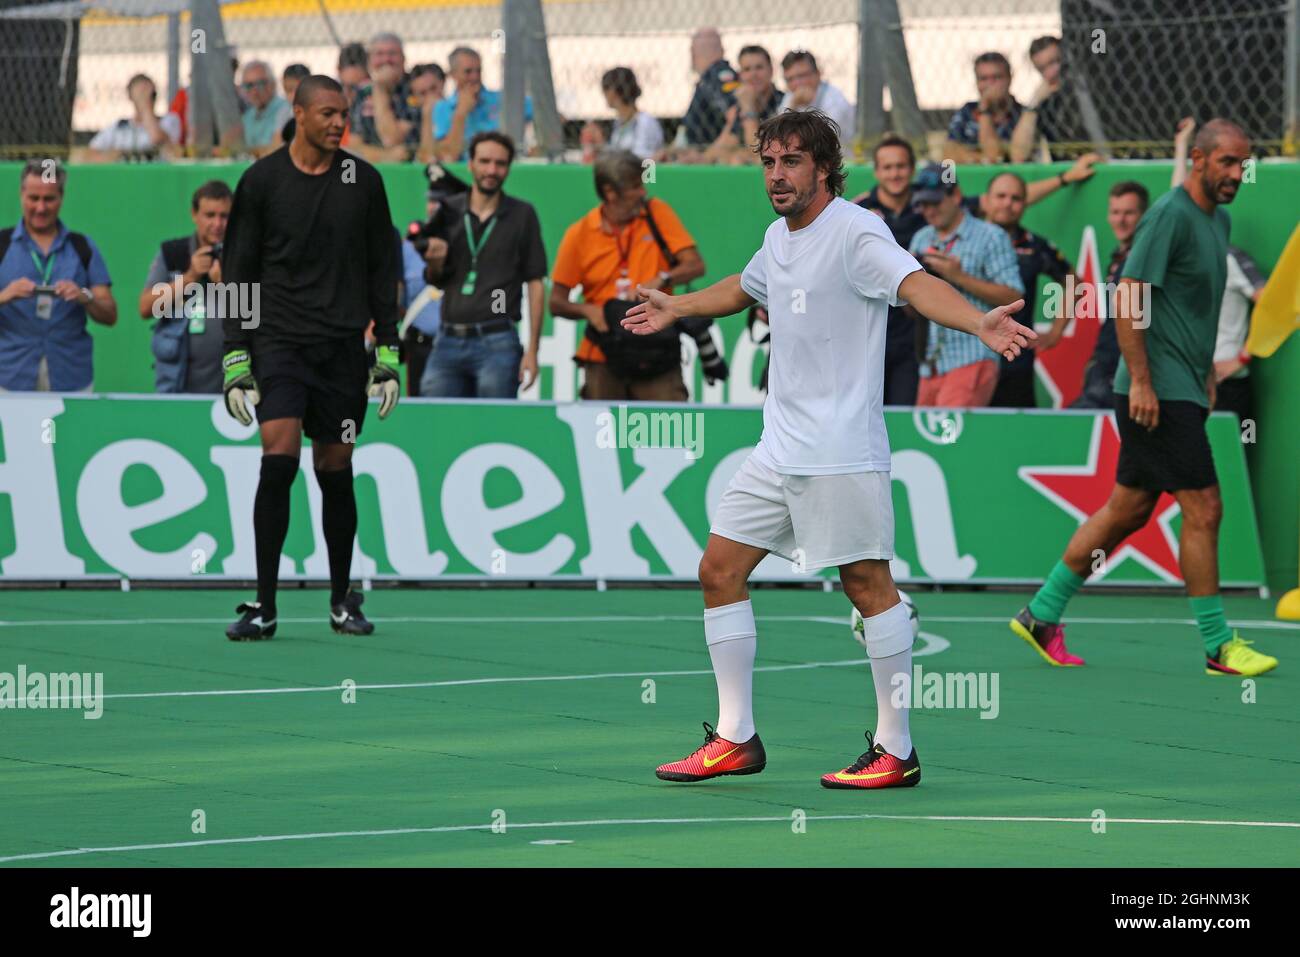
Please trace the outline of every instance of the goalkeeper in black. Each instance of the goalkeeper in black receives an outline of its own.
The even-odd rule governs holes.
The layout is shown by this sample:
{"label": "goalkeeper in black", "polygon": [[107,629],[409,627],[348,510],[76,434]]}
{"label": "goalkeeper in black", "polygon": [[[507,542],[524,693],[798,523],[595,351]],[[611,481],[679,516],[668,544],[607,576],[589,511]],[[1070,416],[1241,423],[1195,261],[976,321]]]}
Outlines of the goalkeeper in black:
{"label": "goalkeeper in black", "polygon": [[[289,144],[251,165],[238,183],[225,241],[224,280],[240,284],[241,301],[256,304],[251,317],[227,316],[225,322],[224,387],[227,409],[241,423],[250,425],[255,408],[263,454],[253,513],[256,547],[257,601],[238,606],[241,618],[226,630],[230,640],[271,639],[276,629],[276,595],[279,564],[289,522],[290,491],[299,467],[303,433],[312,440],[313,463],[322,498],[322,526],[328,552],[331,584],[330,623],[337,633],[368,636],[374,627],[361,613],[362,595],[349,587],[357,519],[351,460],[367,409],[367,394],[381,397],[379,417],[386,418],[398,400],[397,290],[400,273],[399,250],[380,173],[364,160],[339,150],[349,109],[340,84],[317,74],[301,81],[294,99],[295,136]],[[364,336],[372,320],[376,345],[374,366],[369,363]]]}

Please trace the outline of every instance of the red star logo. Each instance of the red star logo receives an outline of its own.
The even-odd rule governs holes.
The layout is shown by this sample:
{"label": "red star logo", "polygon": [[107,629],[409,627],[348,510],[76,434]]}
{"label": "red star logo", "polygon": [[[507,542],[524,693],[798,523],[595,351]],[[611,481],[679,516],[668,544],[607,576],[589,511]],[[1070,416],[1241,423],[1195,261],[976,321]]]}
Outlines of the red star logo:
{"label": "red star logo", "polygon": [[[1120,440],[1112,414],[1096,416],[1086,464],[1079,466],[1023,466],[1018,471],[1019,476],[1081,523],[1105,504],[1113,488],[1120,445]],[[1093,577],[1097,580],[1103,579],[1127,558],[1133,558],[1168,582],[1182,582],[1178,561],[1178,541],[1171,528],[1171,521],[1180,512],[1176,500],[1169,493],[1161,493],[1149,522],[1141,529],[1124,540],[1107,560],[1104,569]]]}
{"label": "red star logo", "polygon": [[1094,229],[1087,225],[1083,233],[1075,278],[1075,301],[1065,304],[1073,307],[1074,316],[1067,325],[1058,344],[1049,350],[1036,352],[1035,369],[1056,408],[1066,407],[1078,397],[1082,389],[1084,370],[1092,355],[1103,320],[1105,306],[1101,283],[1102,279]]}

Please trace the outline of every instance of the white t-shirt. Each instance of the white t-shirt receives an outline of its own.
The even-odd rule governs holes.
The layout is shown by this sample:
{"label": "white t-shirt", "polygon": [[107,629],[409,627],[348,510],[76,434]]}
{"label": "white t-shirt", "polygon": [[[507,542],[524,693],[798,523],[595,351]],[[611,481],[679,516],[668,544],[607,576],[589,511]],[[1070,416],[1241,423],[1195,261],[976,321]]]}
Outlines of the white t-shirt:
{"label": "white t-shirt", "polygon": [[[100,130],[89,143],[89,149],[105,151],[116,150],[132,152],[139,152],[155,149],[149,130],[145,125],[136,123],[134,118],[120,120],[113,124]],[[181,135],[180,117],[176,114],[170,112],[159,118],[160,127],[173,144],[178,143]]]}
{"label": "white t-shirt", "polygon": [[[841,142],[847,144],[853,140],[856,127],[856,114],[854,108],[842,92],[824,80],[819,86],[817,93],[812,103],[798,108],[799,111],[818,110],[826,114],[839,125],[841,137]],[[792,92],[786,92],[779,107],[781,112],[797,109],[792,105]]]}
{"label": "white t-shirt", "polygon": [[883,376],[888,305],[900,305],[897,288],[906,276],[923,267],[897,243],[880,217],[837,196],[809,226],[791,233],[783,216],[768,227],[763,244],[742,273],[741,288],[767,307],[771,334],[768,396],[764,405],[764,428],[756,453],[763,463],[785,475],[818,475],[890,470],[890,453],[883,415]]}
{"label": "white t-shirt", "polygon": [[627,123],[621,124],[615,119],[609,143],[612,148],[629,150],[642,159],[650,158],[663,147],[664,137],[662,128],[658,120],[650,114],[639,110]]}

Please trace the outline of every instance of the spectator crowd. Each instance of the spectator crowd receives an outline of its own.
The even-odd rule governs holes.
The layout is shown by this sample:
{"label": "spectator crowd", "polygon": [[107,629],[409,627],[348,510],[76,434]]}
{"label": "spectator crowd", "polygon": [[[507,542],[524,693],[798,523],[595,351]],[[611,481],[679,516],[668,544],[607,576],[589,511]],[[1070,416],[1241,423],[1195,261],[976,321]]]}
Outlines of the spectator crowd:
{"label": "spectator crowd", "polygon": [[[437,397],[512,398],[536,381],[543,315],[585,323],[574,360],[584,370],[582,398],[685,401],[679,336],[695,338],[702,358],[716,353],[708,326],[675,330],[632,343],[618,322],[642,287],[677,291],[707,271],[698,243],[668,200],[650,194],[642,171],[647,160],[693,163],[750,163],[760,122],[786,110],[819,110],[837,123],[846,152],[855,137],[855,111],[845,94],[823,78],[813,52],[793,49],[777,64],[762,45],[744,46],[731,66],[717,29],[701,29],[691,38],[690,59],[699,81],[670,141],[660,120],[637,107],[643,91],[630,67],[613,67],[600,80],[613,121],[586,123],[580,135],[584,159],[592,164],[596,205],[568,227],[552,260],[544,246],[537,211],[504,189],[520,146],[501,131],[502,93],[483,86],[481,54],[466,46],[451,51],[445,70],[434,62],[408,66],[400,38],[388,32],[340,49],[336,73],[350,108],[342,148],[373,161],[428,163],[429,187],[422,215],[431,229],[393,237],[402,254],[403,349],[410,394]],[[1041,82],[1026,104],[1010,95],[1011,65],[1001,52],[983,53],[974,60],[975,97],[951,116],[941,162],[919,164],[911,142],[889,133],[870,152],[877,185],[852,200],[881,216],[899,244],[983,311],[1024,298],[1018,321],[1048,328],[1013,362],[992,354],[973,336],[929,323],[906,304],[889,309],[884,389],[886,405],[1034,407],[1035,354],[1057,347],[1071,319],[1066,309],[1044,315],[1037,296],[1040,278],[1065,286],[1074,268],[1056,247],[1020,222],[1029,205],[1092,176],[1099,155],[1087,153],[1062,173],[1031,182],[1009,169],[995,175],[981,193],[964,193],[955,165],[1051,159],[1053,143],[1083,140],[1057,38],[1041,36],[1028,50]],[[118,318],[108,271],[92,238],[69,230],[59,218],[68,176],[33,160],[20,175],[21,222],[0,232],[0,390],[89,391],[93,380],[89,321],[112,326]],[[139,297],[139,316],[151,322],[156,389],[161,392],[217,393],[221,388],[221,252],[233,197],[224,181],[202,184],[190,198],[191,233],[159,241]],[[294,139],[294,94],[309,68],[256,61],[231,64],[238,78],[239,123],[219,132],[216,145],[235,154],[263,157]],[[153,80],[139,73],[126,85],[132,113],[94,135],[84,160],[176,156],[193,143],[194,126],[185,89],[162,111]],[[1245,342],[1251,306],[1265,280],[1243,251],[1233,248],[1215,358],[1220,404],[1246,416],[1251,408]],[[1151,197],[1143,184],[1124,180],[1109,190],[1107,220],[1117,245],[1105,273],[1115,282]],[[1109,409],[1119,350],[1112,322],[1103,322],[1075,407]],[[1188,118],[1177,130],[1174,186],[1181,184],[1194,125]],[[465,160],[468,183],[440,164]],[[725,378],[725,361],[717,360],[705,374]]]}

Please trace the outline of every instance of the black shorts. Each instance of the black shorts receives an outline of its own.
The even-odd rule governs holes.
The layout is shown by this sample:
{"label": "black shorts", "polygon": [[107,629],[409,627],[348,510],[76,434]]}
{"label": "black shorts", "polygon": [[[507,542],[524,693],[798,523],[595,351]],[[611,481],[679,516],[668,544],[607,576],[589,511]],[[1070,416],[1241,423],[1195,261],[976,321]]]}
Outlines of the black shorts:
{"label": "black shorts", "polygon": [[1205,426],[1208,409],[1190,401],[1159,401],[1159,424],[1153,432],[1135,423],[1129,416],[1127,395],[1115,394],[1115,418],[1121,442],[1117,468],[1116,483],[1125,486],[1154,492],[1203,489],[1217,484],[1217,476]]}
{"label": "black shorts", "polygon": [[260,402],[255,408],[259,423],[282,418],[301,418],[305,434],[313,440],[332,443],[353,442],[360,433],[367,408],[368,357],[362,336],[353,338],[324,341],[309,345],[278,343],[256,343],[252,351],[252,368],[260,393]]}

